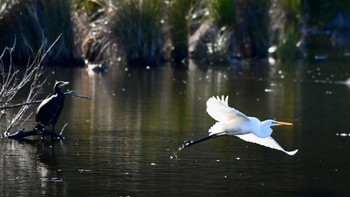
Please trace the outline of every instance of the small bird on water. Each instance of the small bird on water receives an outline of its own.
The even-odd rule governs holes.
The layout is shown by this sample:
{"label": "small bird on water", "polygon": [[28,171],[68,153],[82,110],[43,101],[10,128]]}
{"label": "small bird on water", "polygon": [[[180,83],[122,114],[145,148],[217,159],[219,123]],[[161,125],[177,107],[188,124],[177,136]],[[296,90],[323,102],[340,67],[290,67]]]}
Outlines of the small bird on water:
{"label": "small bird on water", "polygon": [[65,99],[65,95],[64,94],[61,90],[62,87],[68,85],[69,83],[70,82],[60,81],[56,81],[53,88],[53,94],[49,96],[41,102],[36,111],[36,122],[39,122],[38,123],[34,130],[44,130],[46,126],[51,124],[52,126],[52,131],[50,132],[54,132],[54,128],[56,124],[58,118],[63,108]]}
{"label": "small bird on water", "polygon": [[179,146],[179,151],[185,148],[198,143],[221,136],[229,135],[236,136],[241,139],[250,142],[258,144],[263,146],[281,151],[289,155],[295,155],[298,150],[291,151],[287,151],[278,144],[271,136],[272,132],[271,126],[288,125],[292,125],[292,123],[285,122],[268,119],[269,120],[261,121],[255,117],[249,117],[237,110],[228,106],[228,97],[221,96],[223,97],[212,97],[208,99],[207,104],[207,111],[210,116],[217,121],[209,130],[209,136],[197,140],[189,141],[185,142],[180,148]]}

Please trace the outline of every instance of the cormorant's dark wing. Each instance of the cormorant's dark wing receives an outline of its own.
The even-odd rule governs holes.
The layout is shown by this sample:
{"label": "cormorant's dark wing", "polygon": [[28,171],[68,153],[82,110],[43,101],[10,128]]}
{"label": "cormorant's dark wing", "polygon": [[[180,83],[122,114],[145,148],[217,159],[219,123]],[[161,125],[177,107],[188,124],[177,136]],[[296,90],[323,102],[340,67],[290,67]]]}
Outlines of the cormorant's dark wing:
{"label": "cormorant's dark wing", "polygon": [[44,99],[37,109],[36,116],[36,121],[39,122],[44,125],[51,124],[53,120],[56,120],[59,114],[63,107],[63,106],[59,101],[57,95],[52,95],[51,97]]}

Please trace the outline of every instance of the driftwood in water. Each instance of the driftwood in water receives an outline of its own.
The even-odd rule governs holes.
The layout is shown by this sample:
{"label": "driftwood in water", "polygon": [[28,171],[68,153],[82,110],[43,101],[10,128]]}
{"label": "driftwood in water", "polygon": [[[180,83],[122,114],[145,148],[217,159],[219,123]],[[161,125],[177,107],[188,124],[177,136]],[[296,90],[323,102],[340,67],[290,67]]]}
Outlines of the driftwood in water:
{"label": "driftwood in water", "polygon": [[21,130],[15,133],[11,134],[8,132],[3,135],[4,138],[21,140],[22,139],[29,136],[36,136],[38,135],[43,137],[47,135],[51,135],[52,139],[62,140],[65,138],[62,134],[65,128],[68,124],[69,123],[65,123],[60,132],[61,133],[57,133],[57,132],[45,129],[44,130],[40,130],[24,131],[24,129]]}

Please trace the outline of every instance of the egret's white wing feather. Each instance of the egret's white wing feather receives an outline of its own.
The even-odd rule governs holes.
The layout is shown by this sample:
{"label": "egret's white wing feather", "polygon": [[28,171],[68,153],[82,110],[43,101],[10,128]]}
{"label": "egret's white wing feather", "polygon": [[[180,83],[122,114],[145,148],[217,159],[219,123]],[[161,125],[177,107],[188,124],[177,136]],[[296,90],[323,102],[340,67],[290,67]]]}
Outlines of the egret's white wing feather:
{"label": "egret's white wing feather", "polygon": [[235,109],[228,106],[228,96],[225,98],[223,95],[220,99],[220,97],[212,97],[208,99],[207,104],[207,111],[210,116],[217,121],[231,121],[236,119],[237,120],[245,121],[249,120],[247,116]]}
{"label": "egret's white wing feather", "polygon": [[211,135],[220,133],[224,133],[225,131],[225,130],[222,123],[218,122],[216,122],[208,131],[210,136]]}
{"label": "egret's white wing feather", "polygon": [[298,150],[297,149],[293,151],[287,151],[280,146],[272,137],[261,138],[251,133],[247,134],[239,135],[236,135],[236,136],[243,140],[261,145],[267,147],[281,151],[289,155],[293,155],[297,153]]}

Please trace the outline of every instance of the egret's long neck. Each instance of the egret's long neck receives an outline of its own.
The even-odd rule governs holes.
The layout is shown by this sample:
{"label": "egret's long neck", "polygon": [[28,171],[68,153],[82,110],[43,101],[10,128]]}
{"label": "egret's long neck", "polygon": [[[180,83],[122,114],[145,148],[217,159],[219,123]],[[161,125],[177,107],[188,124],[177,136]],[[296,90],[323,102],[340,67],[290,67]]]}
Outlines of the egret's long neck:
{"label": "egret's long neck", "polygon": [[267,131],[266,128],[267,127],[266,123],[262,122],[258,119],[254,117],[249,117],[250,123],[248,130],[253,133],[257,136],[263,138],[270,136],[272,132],[272,129],[271,132]]}
{"label": "egret's long neck", "polygon": [[266,121],[262,121],[260,125],[261,125],[259,134],[260,136],[258,137],[263,137],[263,138],[271,136],[273,130],[269,127],[272,126]]}

